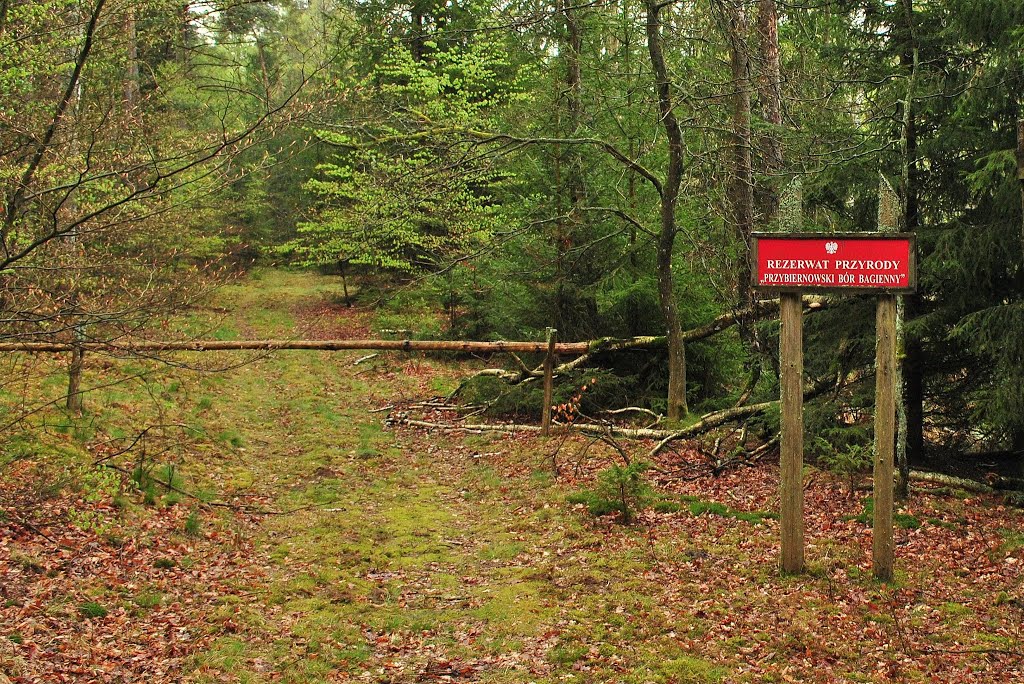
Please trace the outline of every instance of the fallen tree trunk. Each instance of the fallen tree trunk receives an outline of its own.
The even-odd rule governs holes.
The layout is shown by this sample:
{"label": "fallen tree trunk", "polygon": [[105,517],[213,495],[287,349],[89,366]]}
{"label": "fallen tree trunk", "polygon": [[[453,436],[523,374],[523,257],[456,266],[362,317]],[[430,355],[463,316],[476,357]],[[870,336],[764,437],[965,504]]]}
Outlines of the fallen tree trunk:
{"label": "fallen tree trunk", "polygon": [[[189,351],[194,352],[244,350],[259,351],[298,350],[345,351],[349,350],[462,352],[469,353],[548,353],[548,342],[516,341],[397,340],[354,339],[309,340],[268,339],[264,340],[210,340],[156,341],[144,340],[99,342],[91,341],[69,343],[53,342],[0,342],[0,352],[61,353],[74,351],[129,354],[136,353],[175,351]],[[554,353],[560,355],[581,355],[584,361],[594,354],[639,349],[653,349],[667,346],[666,336],[646,336],[625,339],[603,338],[589,341],[556,343]],[[706,338],[741,322],[760,320],[778,310],[778,300],[764,300],[742,311],[725,314],[706,324],[683,333],[683,342],[689,342]],[[583,364],[577,359],[555,369],[556,375]],[[813,309],[822,307],[820,300],[812,300],[809,305]],[[542,376],[539,367],[528,376]]]}
{"label": "fallen tree trunk", "polygon": [[[776,405],[777,400],[748,406],[722,410],[707,414],[694,424],[678,430],[666,430],[646,428],[624,428],[606,424],[584,423],[555,424],[555,427],[595,435],[609,435],[615,437],[630,439],[655,439],[662,440],[654,454],[671,441],[696,435],[724,424],[733,420],[758,414]],[[507,423],[503,424],[478,423],[455,425],[422,421],[411,419],[405,419],[398,422],[405,425],[434,429],[438,429],[512,433],[533,432],[539,433],[542,429],[535,425]]]}
{"label": "fallen tree trunk", "polygon": [[[685,344],[705,339],[738,324],[757,322],[776,315],[779,310],[779,299],[758,301],[743,310],[726,313],[705,324],[689,330],[683,331],[681,340]],[[666,349],[668,342],[667,336],[639,336],[632,338],[623,339],[615,338],[602,338],[591,341],[587,353],[554,368],[554,375],[562,375],[588,365],[596,355],[635,350]],[[807,297],[806,307],[811,311],[820,310],[824,305],[825,300],[819,297]],[[539,368],[528,374],[516,376],[519,382],[529,381],[542,375]]]}
{"label": "fallen tree trunk", "polygon": [[[468,424],[452,424],[436,423],[411,419],[403,419],[398,424],[434,429],[480,432],[498,432],[510,434],[527,432],[540,434],[541,430],[540,426],[513,423],[499,424],[476,423]],[[572,423],[568,424],[554,423],[553,428],[570,430],[593,435],[610,435],[614,437],[630,439],[656,439],[668,434],[668,431],[639,428],[622,428],[609,425],[586,423]]]}
{"label": "fallen tree trunk", "polygon": [[[739,407],[750,411],[738,411],[734,408],[708,414],[696,423],[682,430],[672,431],[641,428],[623,428],[607,425],[589,423],[575,424],[561,424],[557,427],[586,434],[608,436],[626,439],[663,439],[648,456],[653,457],[666,444],[673,440],[695,435],[703,431],[717,427],[734,418],[766,410],[778,402],[764,402],[747,407]],[[447,424],[403,418],[398,424],[424,428],[456,431],[516,433],[541,433],[541,427],[527,424]],[[927,471],[911,471],[910,476],[912,480],[939,484],[975,493],[996,494],[998,489],[977,481]],[[777,440],[773,439],[753,451],[751,456],[757,458],[773,446]],[[1024,505],[1024,497],[1014,497],[1007,502],[1019,506]],[[1019,493],[1011,491],[1010,498]]]}
{"label": "fallen tree trunk", "polygon": [[957,477],[929,471],[915,471],[910,472],[911,479],[919,481],[928,482],[945,485],[973,492],[990,494],[1000,492],[1024,492],[1024,479],[991,474],[985,477],[985,482]]}
{"label": "fallen tree trunk", "polygon": [[[85,352],[129,355],[162,352],[185,351],[191,352],[247,350],[252,351],[300,350],[343,351],[353,350],[488,353],[528,353],[547,354],[548,342],[510,341],[336,339],[330,340],[266,339],[262,340],[210,340],[154,341],[150,340],[59,342],[0,342],[0,352],[50,353]],[[622,351],[663,348],[667,346],[667,336],[641,336],[627,339],[603,338],[589,341],[556,343],[553,348],[556,355],[570,355],[579,357],[553,369],[556,376],[587,364],[594,355]],[[706,324],[682,333],[682,341],[686,343],[704,339],[740,323],[762,320],[779,309],[779,300],[762,300],[743,310],[724,314]],[[531,371],[524,366],[521,373],[496,369],[487,369],[476,374],[497,376],[509,381],[522,381],[544,376],[540,367]],[[824,299],[807,297],[807,307],[812,310],[821,309]]]}
{"label": "fallen tree trunk", "polygon": [[989,485],[976,481],[933,472],[913,470],[910,473],[910,479],[918,481],[939,484],[972,492],[990,494],[995,493],[995,489]]}
{"label": "fallen tree trunk", "polygon": [[[400,340],[343,339],[339,340],[203,340],[181,341],[133,341],[120,344],[113,342],[58,343],[54,342],[12,342],[0,343],[0,352],[59,353],[79,349],[88,352],[125,353],[123,354],[171,351],[192,351],[196,352],[230,350],[272,351],[277,350],[312,350],[335,351],[358,350],[403,351],[443,351],[475,353],[547,353],[547,342],[496,341],[492,342],[462,341]],[[574,355],[587,353],[590,348],[591,342],[557,343],[554,350],[558,354]]]}
{"label": "fallen tree trunk", "polygon": [[997,476],[993,479],[994,486],[974,480],[956,477],[938,473],[923,471],[910,471],[910,480],[939,484],[970,492],[982,494],[1001,494],[1004,504],[1018,508],[1024,508],[1024,493],[1016,487],[1021,481],[1017,478],[1005,478]]}

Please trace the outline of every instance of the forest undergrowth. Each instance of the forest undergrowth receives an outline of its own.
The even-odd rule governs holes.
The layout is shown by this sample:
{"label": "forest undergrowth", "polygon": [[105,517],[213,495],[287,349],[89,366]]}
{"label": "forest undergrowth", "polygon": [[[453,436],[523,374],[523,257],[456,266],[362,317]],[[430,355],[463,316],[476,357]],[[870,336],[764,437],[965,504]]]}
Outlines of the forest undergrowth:
{"label": "forest undergrowth", "polygon": [[[631,682],[1007,682],[1024,680],[1024,538],[1020,513],[993,498],[934,488],[917,489],[898,517],[896,581],[884,585],[871,579],[870,502],[843,479],[809,466],[805,473],[808,573],[785,577],[778,572],[778,465],[770,458],[712,475],[697,443],[677,443],[641,474],[649,490],[637,498],[634,524],[617,524],[614,515],[594,517],[580,493],[597,489],[601,472],[624,461],[614,446],[582,435],[484,434],[403,427],[396,414],[423,400],[448,394],[483,361],[353,352],[282,352],[248,357],[237,367],[239,355],[207,355],[198,370],[145,361],[90,358],[85,386],[102,386],[131,364],[139,379],[89,392],[81,418],[48,407],[27,419],[41,438],[13,437],[0,469],[0,672],[14,682]],[[220,291],[214,301],[177,322],[183,331],[221,337],[366,337],[396,325],[393,314],[343,306],[339,283],[311,274],[266,269]],[[18,388],[37,402],[58,394],[67,375],[63,362],[24,358],[6,362],[24,371]],[[641,462],[654,444],[620,441],[631,462]],[[430,422],[453,422],[452,412],[429,406],[422,414]],[[2,396],[7,413],[18,410],[10,384]]]}

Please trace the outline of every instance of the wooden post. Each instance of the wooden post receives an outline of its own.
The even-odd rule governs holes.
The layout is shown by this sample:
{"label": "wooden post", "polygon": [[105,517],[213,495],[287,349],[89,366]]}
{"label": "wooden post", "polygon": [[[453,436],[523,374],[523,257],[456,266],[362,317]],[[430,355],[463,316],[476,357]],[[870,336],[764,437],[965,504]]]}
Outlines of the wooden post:
{"label": "wooden post", "polygon": [[547,351],[544,362],[544,401],[542,417],[542,434],[547,437],[550,433],[551,417],[553,394],[553,375],[556,335],[557,331],[553,328],[547,328]]}
{"label": "wooden post", "polygon": [[[905,324],[906,298],[901,295],[896,298],[895,329],[896,366],[894,366],[892,383],[895,391],[894,400],[896,418],[894,459],[897,475],[896,493],[902,499],[908,498],[909,490],[908,431],[909,427],[908,408],[903,395],[903,367],[906,357],[906,343]],[[879,189],[878,232],[898,232],[901,214],[908,215],[901,205],[899,196],[886,177],[880,172]],[[905,186],[909,194],[909,167],[905,167]]]}
{"label": "wooden post", "polygon": [[876,391],[875,414],[875,448],[873,490],[874,498],[873,539],[873,573],[877,579],[888,581],[892,579],[894,566],[893,517],[895,420],[896,320],[896,298],[892,295],[882,295],[878,297],[876,321]]}
{"label": "wooden post", "polygon": [[781,381],[781,545],[781,568],[784,573],[799,573],[803,571],[804,559],[803,478],[803,379],[802,299],[800,294],[788,292],[781,295],[781,328],[780,351]]}

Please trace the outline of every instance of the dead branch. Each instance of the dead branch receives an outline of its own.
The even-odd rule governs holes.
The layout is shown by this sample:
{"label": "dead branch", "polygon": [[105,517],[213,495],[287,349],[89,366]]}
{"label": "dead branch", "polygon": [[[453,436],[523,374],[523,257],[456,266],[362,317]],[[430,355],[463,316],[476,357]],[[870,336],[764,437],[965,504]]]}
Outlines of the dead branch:
{"label": "dead branch", "polygon": [[749,405],[720,410],[706,415],[692,425],[677,431],[658,431],[665,433],[660,442],[648,453],[648,458],[653,458],[670,443],[679,439],[692,436],[720,426],[735,419],[750,417],[764,412],[780,403],[776,400]]}
{"label": "dead branch", "polygon": [[778,445],[780,439],[779,435],[776,435],[768,441],[751,451],[745,461],[752,464],[759,460],[772,451],[774,447]]}
{"label": "dead branch", "polygon": [[640,413],[648,415],[652,417],[654,421],[645,427],[652,428],[660,423],[664,420],[664,416],[648,409],[640,407],[623,407],[625,408],[606,410],[599,412],[603,415],[610,415],[608,416],[620,415],[628,413]]}
{"label": "dead branch", "polygon": [[747,383],[736,402],[733,406],[738,407],[743,406],[749,400],[755,389],[760,379],[762,370],[762,365],[759,358],[755,358],[751,367],[751,372]]}
{"label": "dead branch", "polygon": [[[520,433],[541,433],[540,426],[513,423],[495,424],[478,423],[468,424],[446,424],[410,419],[403,419],[394,422],[404,425],[434,429],[475,432],[498,432],[511,434]],[[656,439],[666,435],[669,431],[637,428],[619,428],[606,425],[588,423],[578,424],[574,423],[566,424],[555,423],[554,426],[565,432],[578,432],[595,436],[610,434],[614,437],[632,439]]]}
{"label": "dead branch", "polygon": [[[670,442],[695,435],[722,425],[738,418],[747,417],[763,412],[778,404],[777,400],[743,407],[727,409],[707,414],[695,423],[680,430],[663,430],[647,428],[625,428],[595,423],[579,423],[555,424],[562,430],[578,432],[595,436],[631,439],[658,439],[663,441],[648,456],[653,457]],[[511,423],[497,424],[478,423],[459,425],[436,423],[405,418],[397,422],[410,426],[434,429],[513,433],[531,432],[540,433],[541,428],[535,425]]]}

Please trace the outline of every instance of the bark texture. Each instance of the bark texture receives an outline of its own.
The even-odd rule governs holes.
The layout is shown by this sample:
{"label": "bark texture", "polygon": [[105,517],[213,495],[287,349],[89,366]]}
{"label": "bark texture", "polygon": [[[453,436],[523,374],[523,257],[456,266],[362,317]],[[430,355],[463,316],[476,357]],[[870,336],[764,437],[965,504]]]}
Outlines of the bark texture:
{"label": "bark texture", "polygon": [[744,0],[724,0],[726,32],[730,48],[730,58],[732,77],[732,157],[729,190],[729,210],[736,238],[743,247],[735,269],[738,277],[737,288],[737,300],[741,308],[747,306],[752,299],[751,282],[750,250],[751,234],[754,229],[754,182],[752,168],[751,93],[751,62],[748,44],[749,24]]}
{"label": "bark texture", "polygon": [[782,120],[781,57],[778,29],[778,9],[776,0],[758,0],[756,29],[759,47],[758,103],[761,117],[768,126],[758,139],[760,171],[763,177],[755,186],[755,200],[761,226],[770,227],[777,221],[780,208],[779,180],[783,165],[783,153],[781,140]]}
{"label": "bark texture", "polygon": [[684,169],[683,142],[682,131],[674,110],[672,86],[665,59],[660,12],[665,7],[654,0],[648,0],[646,25],[647,45],[655,78],[661,121],[668,140],[668,155],[665,179],[660,188],[660,228],[657,253],[657,277],[660,306],[666,322],[668,343],[669,373],[667,404],[667,418],[675,422],[688,414],[685,346],[678,306],[675,297],[672,267],[674,246],[677,230],[675,212]]}

